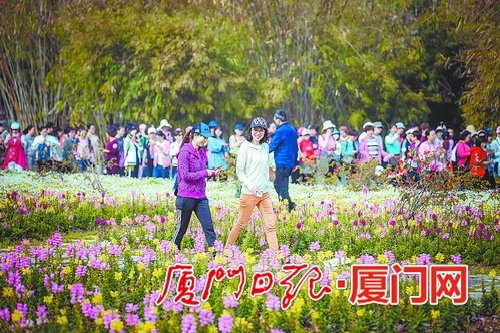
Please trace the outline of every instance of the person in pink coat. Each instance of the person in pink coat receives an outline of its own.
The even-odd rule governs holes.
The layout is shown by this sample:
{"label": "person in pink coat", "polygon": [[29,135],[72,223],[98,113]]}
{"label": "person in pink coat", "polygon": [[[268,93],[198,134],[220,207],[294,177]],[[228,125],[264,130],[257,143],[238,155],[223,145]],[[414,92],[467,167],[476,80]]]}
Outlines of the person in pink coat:
{"label": "person in pink coat", "polygon": [[374,136],[374,126],[368,125],[364,128],[366,135],[360,142],[359,150],[360,156],[359,162],[367,162],[373,159],[377,160],[380,165],[383,161],[387,162],[394,155],[386,153],[383,149],[381,140]]}
{"label": "person in pink coat", "polygon": [[6,149],[7,147],[5,158],[2,167],[3,170],[9,170],[22,171],[27,169],[27,158],[25,152],[22,138],[22,134],[20,131],[20,126],[18,122],[13,122],[11,125],[11,132],[6,138]]}

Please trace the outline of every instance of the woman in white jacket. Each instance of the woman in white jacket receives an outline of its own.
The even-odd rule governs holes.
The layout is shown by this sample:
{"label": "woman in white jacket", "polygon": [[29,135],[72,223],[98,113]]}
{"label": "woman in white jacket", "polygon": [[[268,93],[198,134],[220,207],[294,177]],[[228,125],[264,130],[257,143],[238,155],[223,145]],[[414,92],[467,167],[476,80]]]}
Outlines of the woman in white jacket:
{"label": "woman in white jacket", "polygon": [[257,206],[262,215],[264,223],[268,245],[273,252],[277,253],[279,249],[276,232],[276,218],[269,192],[271,188],[271,180],[270,178],[273,160],[269,154],[269,145],[266,143],[267,139],[267,122],[263,117],[253,119],[245,141],[240,147],[238,151],[236,166],[236,173],[238,178],[241,183],[240,208],[237,220],[230,233],[227,240],[226,246],[233,245],[241,232],[246,229],[254,209]]}

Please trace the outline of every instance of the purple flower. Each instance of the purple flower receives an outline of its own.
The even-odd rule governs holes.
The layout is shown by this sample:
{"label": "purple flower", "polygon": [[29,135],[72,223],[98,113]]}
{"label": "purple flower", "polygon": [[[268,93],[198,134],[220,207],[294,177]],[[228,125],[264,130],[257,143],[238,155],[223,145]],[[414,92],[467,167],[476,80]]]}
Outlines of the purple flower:
{"label": "purple flower", "polygon": [[47,315],[47,309],[45,305],[40,305],[42,306],[37,306],[36,313],[37,316],[36,321],[37,325],[41,325],[46,323],[48,322]]}
{"label": "purple flower", "polygon": [[93,320],[97,319],[100,311],[98,307],[95,307],[90,304],[92,303],[85,302],[83,303],[82,304],[82,313],[84,316],[89,318]]}
{"label": "purple flower", "polygon": [[430,229],[426,229],[422,232],[424,236],[429,236],[427,235],[431,234],[431,230]]}
{"label": "purple flower", "polygon": [[344,258],[346,253],[343,251],[336,251],[335,254],[335,258],[340,259]]}
{"label": "purple flower", "polygon": [[391,226],[395,226],[396,225],[396,221],[393,219],[392,218],[389,222],[390,227]]}
{"label": "purple flower", "polygon": [[108,253],[113,256],[118,257],[121,255],[122,251],[122,246],[115,244],[113,244],[108,247]]}
{"label": "purple flower", "polygon": [[52,247],[59,247],[61,246],[63,242],[62,241],[62,235],[59,233],[54,233],[53,236],[48,239],[47,240],[47,244]]}
{"label": "purple flower", "polygon": [[266,303],[266,307],[271,310],[278,311],[280,310],[281,303],[280,302],[280,298],[274,295],[268,293]]}
{"label": "purple flower", "polygon": [[461,255],[459,254],[457,255],[451,255],[451,259],[453,263],[454,262],[456,264],[461,264],[462,260],[461,259]]}
{"label": "purple flower", "polygon": [[0,309],[0,319],[6,322],[9,322],[10,320],[10,312],[9,308],[3,308],[5,309]]}
{"label": "purple flower", "polygon": [[310,243],[310,245],[309,250],[313,252],[316,251],[320,250],[321,247],[319,242],[317,241]]}
{"label": "purple flower", "polygon": [[282,245],[280,249],[280,253],[285,257],[289,256],[291,254],[290,247],[287,245]]}
{"label": "purple flower", "polygon": [[434,231],[439,234],[440,233],[442,232],[442,229],[438,227],[434,228]]}
{"label": "purple flower", "polygon": [[184,333],[196,333],[196,321],[194,315],[190,313],[188,313],[182,317],[181,326],[181,332]]}
{"label": "purple flower", "polygon": [[338,220],[334,220],[333,223],[333,224],[336,228],[339,224],[339,221]]}
{"label": "purple flower", "polygon": [[65,287],[64,285],[58,285],[57,283],[53,282],[52,281],[51,288],[52,293],[56,294],[64,291]]}
{"label": "purple flower", "polygon": [[218,325],[219,331],[223,333],[227,333],[231,332],[233,324],[233,318],[229,315],[225,314],[227,315],[224,315],[219,318]]}
{"label": "purple flower", "polygon": [[449,239],[450,238],[450,234],[448,233],[444,233],[446,234],[443,234],[442,238],[445,239]]}
{"label": "purple flower", "polygon": [[214,319],[214,316],[212,312],[208,310],[204,309],[199,312],[199,318],[201,327],[202,326],[206,326],[209,324],[213,323]]}
{"label": "purple flower", "polygon": [[231,308],[235,308],[238,306],[239,302],[232,296],[226,296],[228,297],[223,297],[223,302],[224,306],[226,309]]}
{"label": "purple flower", "polygon": [[296,228],[300,230],[302,228],[303,224],[299,222],[299,223],[296,224]]}
{"label": "purple flower", "polygon": [[87,267],[82,265],[78,265],[75,271],[75,277],[81,277],[86,275],[87,271]]}
{"label": "purple flower", "polygon": [[388,260],[391,265],[395,260],[395,255],[391,252],[393,251],[385,251],[384,254]]}
{"label": "purple flower", "polygon": [[363,264],[375,264],[376,262],[373,256],[369,255],[362,255],[360,258],[360,263]]}
{"label": "purple flower", "polygon": [[71,285],[70,289],[71,297],[70,303],[73,304],[78,303],[82,303],[84,299],[84,289],[82,284],[78,283],[79,284],[75,284]]}
{"label": "purple flower", "polygon": [[286,333],[286,332],[280,329],[271,329],[270,333]]}
{"label": "purple flower", "polygon": [[125,317],[125,324],[128,326],[134,326],[138,324],[140,320],[139,315],[131,313],[127,313]]}
{"label": "purple flower", "polygon": [[138,311],[139,308],[138,305],[131,303],[127,303],[125,309],[126,313],[130,313]]}
{"label": "purple flower", "polygon": [[430,254],[428,254],[422,253],[417,259],[417,264],[420,265],[430,265],[431,263],[431,258]]}

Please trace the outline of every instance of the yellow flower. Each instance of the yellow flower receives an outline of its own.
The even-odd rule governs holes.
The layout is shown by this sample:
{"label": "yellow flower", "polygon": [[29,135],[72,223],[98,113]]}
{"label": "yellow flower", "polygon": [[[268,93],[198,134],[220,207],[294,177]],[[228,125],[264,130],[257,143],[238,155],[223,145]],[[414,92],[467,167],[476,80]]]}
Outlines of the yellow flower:
{"label": "yellow flower", "polygon": [[202,309],[206,309],[207,310],[212,311],[212,308],[209,302],[208,301],[202,304]]}
{"label": "yellow flower", "polygon": [[379,254],[377,257],[377,262],[380,264],[384,264],[388,263],[388,260],[386,256],[382,254]]}
{"label": "yellow flower", "polygon": [[431,310],[431,317],[434,321],[435,320],[439,319],[440,315],[440,311],[438,310]]}
{"label": "yellow flower", "polygon": [[435,259],[438,263],[442,263],[445,259],[445,256],[441,253],[437,253],[435,257]]}
{"label": "yellow flower", "polygon": [[110,294],[112,298],[116,298],[119,297],[119,292],[117,291],[110,291]]}
{"label": "yellow flower", "polygon": [[222,256],[216,256],[215,260],[216,264],[221,265],[225,263],[226,263],[226,257]]}
{"label": "yellow flower", "polygon": [[3,292],[3,297],[7,297],[11,298],[9,297],[14,297],[14,291],[12,287],[4,287]]}
{"label": "yellow flower", "polygon": [[145,270],[145,266],[144,263],[140,262],[137,266],[139,270]]}
{"label": "yellow flower", "polygon": [[409,295],[413,295],[414,291],[414,286],[407,286],[406,289],[406,293]]}
{"label": "yellow flower", "polygon": [[104,322],[103,318],[100,317],[95,320],[96,325],[100,326],[104,324]]}
{"label": "yellow flower", "polygon": [[16,310],[13,311],[11,315],[11,318],[13,322],[17,322],[21,320],[22,316],[22,313],[16,309]]}
{"label": "yellow flower", "polygon": [[162,269],[160,268],[155,268],[153,271],[152,276],[157,278],[162,276],[163,274]]}
{"label": "yellow flower", "polygon": [[154,329],[156,328],[154,323],[148,321],[144,323],[141,322],[135,326],[135,331],[138,332],[150,332]]}
{"label": "yellow flower", "polygon": [[71,272],[71,268],[69,266],[65,266],[63,270],[63,272],[65,275],[69,275]]}
{"label": "yellow flower", "polygon": [[115,272],[114,277],[114,278],[116,281],[120,281],[122,278],[122,273],[120,272]]}
{"label": "yellow flower", "polygon": [[132,280],[133,278],[134,280],[135,271],[132,269],[129,274],[128,277],[128,279]]}
{"label": "yellow flower", "polygon": [[103,300],[102,295],[101,293],[98,294],[93,296],[92,299],[92,303],[95,305],[102,304]]}
{"label": "yellow flower", "polygon": [[299,313],[301,312],[303,307],[305,303],[304,299],[301,297],[297,297],[293,303],[292,304],[291,309],[290,307],[291,312],[295,313]]}
{"label": "yellow flower", "polygon": [[118,331],[122,330],[124,326],[122,321],[115,319],[111,321],[110,328],[113,330]]}
{"label": "yellow flower", "polygon": [[358,309],[356,313],[357,315],[357,316],[361,317],[365,315],[366,310],[363,308],[359,309]]}
{"label": "yellow flower", "polygon": [[52,303],[53,299],[53,295],[49,295],[51,296],[44,296],[43,298],[43,302],[48,305]]}
{"label": "yellow flower", "polygon": [[245,318],[239,317],[237,317],[235,321],[235,326],[236,326],[241,329],[246,329],[244,330],[252,331],[253,328],[253,324],[248,322]]}
{"label": "yellow flower", "polygon": [[316,311],[313,310],[311,314],[311,318],[312,320],[316,320],[320,318],[320,314]]}
{"label": "yellow flower", "polygon": [[68,320],[66,316],[64,315],[62,316],[57,316],[56,321],[58,324],[62,325],[66,325],[68,324]]}
{"label": "yellow flower", "polygon": [[497,270],[493,269],[489,272],[489,276],[492,278],[494,278],[496,275],[496,271]]}

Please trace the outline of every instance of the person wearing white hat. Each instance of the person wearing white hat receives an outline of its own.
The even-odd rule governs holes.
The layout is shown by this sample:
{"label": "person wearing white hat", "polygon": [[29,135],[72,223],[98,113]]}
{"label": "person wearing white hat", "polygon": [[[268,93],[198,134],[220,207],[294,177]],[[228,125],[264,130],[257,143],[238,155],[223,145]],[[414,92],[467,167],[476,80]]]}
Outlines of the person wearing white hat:
{"label": "person wearing white hat", "polygon": [[165,137],[165,139],[171,143],[174,141],[174,140],[170,132],[170,128],[173,126],[165,119],[162,119],[160,123],[160,125],[158,129],[162,131],[164,133]]}
{"label": "person wearing white hat", "polygon": [[335,139],[333,135],[333,131],[336,127],[330,120],[326,120],[323,124],[322,129],[322,134],[318,138],[318,146],[320,154],[318,161],[316,174],[318,178],[317,180],[320,182],[325,179],[323,179],[334,167],[330,165],[334,159],[334,153],[337,147]]}
{"label": "person wearing white hat", "polygon": [[374,125],[375,124],[370,121],[364,123],[362,128],[363,130],[360,134],[358,140],[360,143],[361,141],[361,140],[365,138],[367,134],[366,133],[365,127],[366,129],[368,125],[373,127]]}

